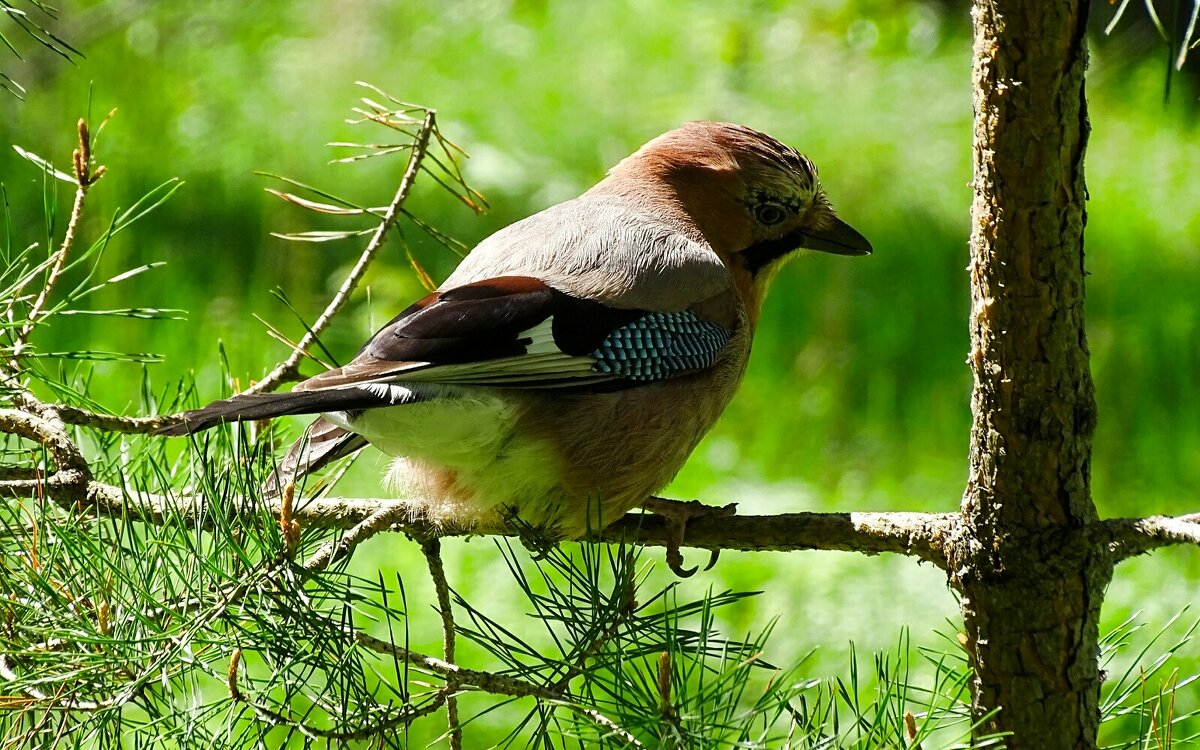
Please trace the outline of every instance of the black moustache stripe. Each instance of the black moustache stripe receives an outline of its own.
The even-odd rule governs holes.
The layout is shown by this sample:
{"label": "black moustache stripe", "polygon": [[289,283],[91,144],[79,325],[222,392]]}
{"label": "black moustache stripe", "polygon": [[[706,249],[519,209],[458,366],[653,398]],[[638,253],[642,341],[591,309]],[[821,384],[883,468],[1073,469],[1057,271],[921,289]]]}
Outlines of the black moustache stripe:
{"label": "black moustache stripe", "polygon": [[752,275],[757,273],[767,265],[801,247],[802,239],[798,232],[775,239],[761,241],[750,246],[741,253],[745,267]]}

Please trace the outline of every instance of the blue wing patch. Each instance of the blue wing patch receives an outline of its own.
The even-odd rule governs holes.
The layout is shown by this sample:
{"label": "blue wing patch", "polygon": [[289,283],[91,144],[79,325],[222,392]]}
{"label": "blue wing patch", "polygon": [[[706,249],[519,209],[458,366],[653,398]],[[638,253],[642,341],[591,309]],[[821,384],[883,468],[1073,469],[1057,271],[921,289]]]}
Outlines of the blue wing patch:
{"label": "blue wing patch", "polygon": [[666,378],[681,371],[701,370],[712,366],[718,354],[731,338],[731,332],[716,324],[701,320],[692,311],[651,313],[612,331],[590,356],[596,360],[592,367],[593,372],[638,381],[652,381]]}

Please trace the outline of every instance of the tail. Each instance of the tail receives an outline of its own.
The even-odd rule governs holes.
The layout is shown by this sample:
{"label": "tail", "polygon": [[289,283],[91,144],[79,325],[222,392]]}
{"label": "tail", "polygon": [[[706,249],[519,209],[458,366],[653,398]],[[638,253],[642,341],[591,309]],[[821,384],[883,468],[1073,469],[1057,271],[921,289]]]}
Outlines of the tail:
{"label": "tail", "polygon": [[378,389],[355,388],[333,388],[282,393],[239,395],[229,399],[217,401],[199,409],[183,412],[181,422],[159,429],[156,434],[168,436],[181,436],[205,430],[223,423],[243,421],[253,421],[288,415],[317,414],[325,412],[355,410],[384,406],[392,406],[401,403],[382,398]]}
{"label": "tail", "polygon": [[287,482],[298,481],[303,477],[322,468],[335,460],[352,455],[368,444],[365,438],[342,429],[323,419],[319,418],[311,424],[305,435],[296,441],[263,486],[265,497],[280,496]]}

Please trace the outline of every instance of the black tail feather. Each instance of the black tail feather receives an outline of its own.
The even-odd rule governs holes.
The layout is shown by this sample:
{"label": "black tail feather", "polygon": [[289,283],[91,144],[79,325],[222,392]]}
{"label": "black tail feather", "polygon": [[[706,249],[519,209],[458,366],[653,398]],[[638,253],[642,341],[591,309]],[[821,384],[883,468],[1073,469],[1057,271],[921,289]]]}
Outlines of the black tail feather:
{"label": "black tail feather", "polygon": [[307,430],[307,434],[296,441],[263,486],[264,495],[270,497],[281,496],[284,483],[292,481],[298,481],[303,477],[322,468],[336,460],[353,454],[368,444],[365,438],[342,429],[319,417]]}
{"label": "black tail feather", "polygon": [[389,400],[362,388],[341,388],[285,393],[255,394],[236,396],[230,399],[217,401],[199,409],[184,412],[181,422],[158,430],[156,434],[168,436],[180,436],[205,430],[223,423],[239,421],[252,421],[282,416],[353,410],[395,405],[403,403]]}

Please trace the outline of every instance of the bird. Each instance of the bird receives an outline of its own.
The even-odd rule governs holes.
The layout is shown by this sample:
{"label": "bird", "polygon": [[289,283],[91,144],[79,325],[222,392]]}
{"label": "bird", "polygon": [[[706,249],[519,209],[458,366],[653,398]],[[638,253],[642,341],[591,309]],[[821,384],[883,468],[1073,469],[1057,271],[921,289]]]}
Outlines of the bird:
{"label": "bird", "polygon": [[392,457],[385,485],[431,523],[489,530],[514,519],[555,539],[576,539],[646,504],[671,481],[729,403],[743,378],[767,288],[782,266],[803,249],[847,256],[869,255],[871,243],[834,212],[811,159],[767,134],[739,124],[699,121],[684,124],[649,141],[609,170],[602,180],[579,196],[519,220],[482,240],[436,290],[407,307],[371,337],[351,362],[298,383],[290,392],[235,396],[183,414],[161,434],[185,436],[223,423],[301,414],[320,415],[281,464],[282,471],[303,475],[369,445]]}

